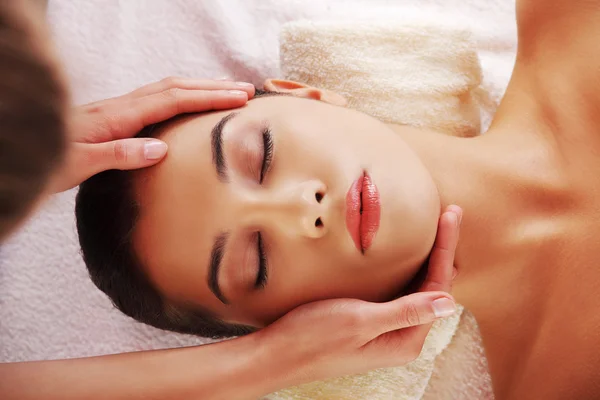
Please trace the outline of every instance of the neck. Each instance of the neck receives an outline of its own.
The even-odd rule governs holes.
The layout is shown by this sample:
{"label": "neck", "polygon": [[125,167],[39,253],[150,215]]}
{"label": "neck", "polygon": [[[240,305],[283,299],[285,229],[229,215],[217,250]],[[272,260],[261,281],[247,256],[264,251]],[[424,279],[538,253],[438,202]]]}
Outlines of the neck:
{"label": "neck", "polygon": [[496,128],[477,138],[464,139],[398,126],[394,128],[419,156],[436,182],[443,208],[451,204],[462,206],[464,213],[455,261],[458,273],[453,283],[453,296],[475,315],[480,329],[487,355],[489,368],[496,385],[502,386],[515,377],[511,374],[529,352],[540,328],[547,305],[547,289],[557,282],[552,279],[560,279],[561,273],[548,274],[546,263],[537,258],[541,253],[547,257],[557,253],[555,246],[564,227],[561,223],[560,213],[568,209],[569,200],[564,197],[565,180],[558,175],[552,149],[544,137]]}
{"label": "neck", "polygon": [[[443,209],[453,203],[463,208],[464,214],[455,261],[458,273],[453,285],[453,294],[458,302],[464,305],[475,314],[480,324],[499,315],[504,315],[520,308],[520,302],[534,301],[534,290],[519,291],[515,286],[523,287],[534,281],[533,271],[521,268],[531,256],[532,247],[544,241],[550,230],[540,222],[545,211],[552,212],[557,204],[546,198],[546,192],[551,185],[553,177],[547,175],[549,170],[542,141],[535,137],[517,136],[508,132],[490,131],[482,136],[470,139],[452,137],[430,132],[395,126],[394,128],[417,154],[428,169],[437,185]],[[518,296],[511,298],[510,293],[516,291]]]}

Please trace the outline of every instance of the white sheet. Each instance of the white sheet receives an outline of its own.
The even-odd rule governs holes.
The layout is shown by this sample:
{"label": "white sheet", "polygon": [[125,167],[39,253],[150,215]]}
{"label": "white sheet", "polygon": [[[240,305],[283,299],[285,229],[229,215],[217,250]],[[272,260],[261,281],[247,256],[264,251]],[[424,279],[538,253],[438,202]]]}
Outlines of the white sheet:
{"label": "white sheet", "polygon": [[[375,18],[402,11],[406,7],[430,8],[439,12],[452,11],[449,15],[462,14],[465,20],[448,22],[463,24],[473,30],[478,43],[484,74],[484,84],[493,94],[492,101],[497,101],[503,93],[511,72],[515,49],[514,1],[497,0],[353,0],[154,0],[150,1],[86,0],[49,0],[48,13],[58,47],[65,61],[73,92],[74,101],[79,104],[120,94],[169,75],[197,77],[221,77],[226,75],[260,84],[266,77],[278,77],[278,32],[282,23],[297,19],[347,19],[359,16]],[[195,344],[203,340],[164,332],[134,322],[112,309],[109,300],[91,284],[79,255],[73,217],[74,190],[55,197],[18,235],[0,249],[0,361],[32,360],[84,356]]]}

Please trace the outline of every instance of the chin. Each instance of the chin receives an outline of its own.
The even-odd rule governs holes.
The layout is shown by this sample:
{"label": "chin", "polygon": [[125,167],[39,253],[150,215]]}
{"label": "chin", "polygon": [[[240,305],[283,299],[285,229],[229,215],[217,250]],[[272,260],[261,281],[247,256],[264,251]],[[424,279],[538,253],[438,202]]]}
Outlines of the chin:
{"label": "chin", "polygon": [[400,235],[400,240],[404,242],[403,249],[397,255],[397,259],[402,269],[399,273],[404,277],[405,284],[415,279],[426,262],[433,248],[437,234],[438,225],[441,212],[441,203],[434,185],[426,192],[427,196],[416,196],[419,200],[418,204],[413,204],[413,206],[407,208],[405,228]]}
{"label": "chin", "polygon": [[440,214],[436,212],[435,216],[431,222],[427,223],[423,230],[420,243],[414,254],[414,256],[411,261],[411,265],[415,275],[420,270],[427,261],[435,243],[437,232],[437,228]]}
{"label": "chin", "polygon": [[441,202],[437,188],[431,177],[427,175],[426,179],[422,179],[418,192],[416,190],[414,198],[416,201],[409,205],[410,214],[411,240],[414,251],[414,257],[413,262],[422,262],[427,258],[433,247],[436,238],[439,221],[441,214]]}
{"label": "chin", "polygon": [[421,241],[418,245],[415,262],[423,263],[429,255],[434,245],[437,234],[439,219],[441,215],[440,210],[440,204],[438,200],[434,208],[423,217],[421,228]]}

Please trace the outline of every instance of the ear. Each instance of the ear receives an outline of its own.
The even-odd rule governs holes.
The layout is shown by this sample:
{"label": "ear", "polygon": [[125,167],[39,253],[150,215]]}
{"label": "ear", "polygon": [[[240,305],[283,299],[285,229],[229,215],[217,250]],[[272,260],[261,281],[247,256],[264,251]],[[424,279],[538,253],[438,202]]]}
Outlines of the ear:
{"label": "ear", "polygon": [[288,80],[272,79],[267,79],[264,83],[264,89],[273,92],[288,93],[294,96],[322,101],[333,105],[342,106],[342,107],[347,105],[347,100],[341,95],[335,92],[323,89],[316,88],[305,84]]}

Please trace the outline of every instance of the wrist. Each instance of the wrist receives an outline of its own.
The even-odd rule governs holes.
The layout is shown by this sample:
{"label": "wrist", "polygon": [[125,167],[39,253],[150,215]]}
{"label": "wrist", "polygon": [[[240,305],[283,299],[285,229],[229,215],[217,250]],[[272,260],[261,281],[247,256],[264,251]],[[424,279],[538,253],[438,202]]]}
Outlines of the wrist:
{"label": "wrist", "polygon": [[239,339],[247,341],[244,345],[252,349],[249,353],[250,362],[246,362],[241,366],[247,368],[246,378],[245,386],[255,389],[253,395],[257,397],[265,395],[301,383],[298,379],[297,371],[299,366],[298,357],[294,357],[294,353],[295,347],[290,343],[290,339],[282,336],[263,333],[263,331],[259,331]]}
{"label": "wrist", "polygon": [[[186,385],[190,390],[187,396],[213,400],[243,400],[260,398],[265,395],[295,384],[292,373],[293,369],[287,361],[287,355],[292,348],[288,344],[286,350],[281,345],[284,341],[272,335],[263,335],[257,332],[249,335],[217,343],[197,347],[197,353],[191,354],[194,364],[201,362],[201,366],[189,376],[193,377]],[[190,364],[180,366],[189,371]],[[210,373],[205,370],[208,366]]]}

